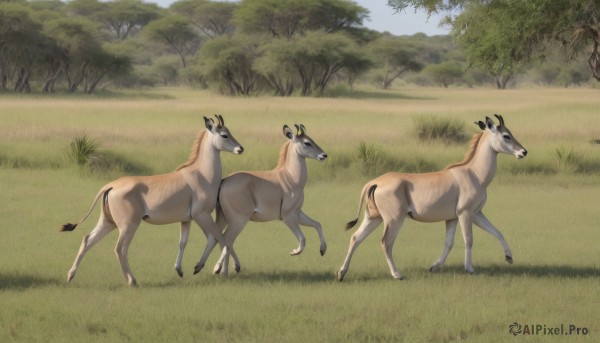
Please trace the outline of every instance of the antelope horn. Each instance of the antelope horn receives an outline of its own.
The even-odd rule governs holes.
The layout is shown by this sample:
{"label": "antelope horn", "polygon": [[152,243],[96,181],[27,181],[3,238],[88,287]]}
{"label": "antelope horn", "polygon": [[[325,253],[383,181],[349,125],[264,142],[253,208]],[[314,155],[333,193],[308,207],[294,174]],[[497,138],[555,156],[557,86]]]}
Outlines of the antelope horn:
{"label": "antelope horn", "polygon": [[498,114],[494,114],[494,116],[498,119],[500,123],[499,126],[504,126],[504,120],[502,116]]}
{"label": "antelope horn", "polygon": [[303,134],[304,133],[300,126],[296,124],[293,125],[296,127],[296,136],[299,136]]}
{"label": "antelope horn", "polygon": [[225,126],[224,121],[222,116],[218,114],[215,114],[215,116],[218,120],[220,126]]}
{"label": "antelope horn", "polygon": [[306,132],[305,126],[303,124],[299,124],[299,125],[301,129],[303,134],[307,133]]}

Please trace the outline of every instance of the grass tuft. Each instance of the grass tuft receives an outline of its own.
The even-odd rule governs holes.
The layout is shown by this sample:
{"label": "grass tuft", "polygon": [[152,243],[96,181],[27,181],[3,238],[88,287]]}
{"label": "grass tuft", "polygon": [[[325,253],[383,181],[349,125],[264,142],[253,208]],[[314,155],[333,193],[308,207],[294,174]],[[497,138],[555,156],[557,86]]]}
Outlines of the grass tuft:
{"label": "grass tuft", "polygon": [[372,173],[381,163],[380,162],[382,155],[382,151],[381,147],[374,144],[368,144],[362,140],[359,145],[356,157],[360,163],[361,171],[363,175],[368,175]]}
{"label": "grass tuft", "polygon": [[467,138],[464,131],[464,122],[453,118],[443,118],[432,115],[428,115],[424,116],[418,116],[413,118],[413,122],[415,126],[415,131],[417,138],[424,141],[439,140],[445,143],[460,143],[465,142]]}
{"label": "grass tuft", "polygon": [[581,171],[584,158],[583,154],[576,151],[573,147],[569,148],[563,147],[565,146],[561,146],[556,149],[556,159],[555,159],[558,172],[573,173]]}
{"label": "grass tuft", "polygon": [[79,167],[83,167],[87,165],[89,161],[96,157],[99,150],[99,144],[94,140],[89,138],[85,132],[81,135],[77,136],[71,141],[66,150],[66,153],[69,159]]}

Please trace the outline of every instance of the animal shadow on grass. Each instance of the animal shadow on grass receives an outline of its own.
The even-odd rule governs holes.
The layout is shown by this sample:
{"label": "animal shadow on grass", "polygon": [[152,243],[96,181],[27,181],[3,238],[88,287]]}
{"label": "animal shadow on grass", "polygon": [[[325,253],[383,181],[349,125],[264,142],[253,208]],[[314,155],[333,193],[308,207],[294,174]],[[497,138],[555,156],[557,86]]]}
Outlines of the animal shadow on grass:
{"label": "animal shadow on grass", "polygon": [[243,272],[238,275],[232,275],[229,277],[238,278],[247,282],[268,283],[308,283],[313,284],[331,282],[335,281],[335,276],[332,272],[318,271],[320,272],[308,271],[293,271],[278,270],[270,272],[258,271],[260,272],[249,271],[245,273]]}
{"label": "animal shadow on grass", "polygon": [[[587,278],[600,278],[600,269],[592,267],[581,267],[565,265],[516,265],[512,266],[494,265],[480,266],[476,268],[476,274],[496,277],[500,277],[505,275],[518,276],[524,276],[536,278],[564,278],[568,279]],[[464,268],[460,265],[444,267],[440,273],[448,272],[459,273],[465,273]]]}
{"label": "animal shadow on grass", "polygon": [[54,286],[62,284],[59,279],[47,278],[34,275],[28,275],[17,273],[0,273],[0,290],[22,290],[40,287],[50,286]]}

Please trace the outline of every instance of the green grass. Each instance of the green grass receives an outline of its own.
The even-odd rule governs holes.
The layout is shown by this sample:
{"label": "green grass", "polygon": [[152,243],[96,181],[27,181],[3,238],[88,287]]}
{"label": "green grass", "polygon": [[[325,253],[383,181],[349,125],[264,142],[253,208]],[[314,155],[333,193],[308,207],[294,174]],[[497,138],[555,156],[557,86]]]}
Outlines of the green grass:
{"label": "green grass", "polygon": [[[415,342],[597,341],[599,336],[597,290],[600,277],[597,202],[600,191],[600,145],[589,142],[600,136],[596,111],[600,103],[597,91],[584,89],[488,90],[404,89],[355,98],[250,98],[238,99],[179,89],[161,89],[128,97],[88,97],[36,98],[0,94],[2,138],[0,145],[0,231],[0,342],[210,341],[219,342],[369,342],[392,341]],[[179,278],[173,268],[178,248],[179,226],[175,224],[160,226],[141,224],[129,252],[130,264],[141,286],[135,290],[126,285],[113,250],[117,235],[113,232],[89,252],[72,284],[65,284],[66,275],[83,237],[96,223],[98,210],[72,233],[58,233],[61,224],[78,219],[87,210],[99,188],[109,179],[128,174],[168,173],[186,160],[196,132],[203,128],[202,115],[222,114],[232,133],[246,149],[243,155],[223,154],[224,172],[273,168],[279,148],[284,141],[281,126],[304,123],[308,134],[331,156],[324,162],[308,161],[309,175],[304,211],[322,223],[328,246],[327,255],[320,257],[317,233],[306,228],[307,248],[300,256],[288,256],[298,243],[282,222],[250,223],[235,244],[243,272],[226,280],[209,274],[218,256],[214,252],[204,270],[194,277],[192,272],[206,241],[195,224],[184,258],[184,279]],[[507,155],[499,156],[499,173],[489,189],[485,214],[503,233],[514,254],[515,265],[506,264],[500,244],[482,229],[474,231],[473,261],[477,275],[467,275],[461,270],[464,252],[461,234],[457,234],[453,251],[441,273],[431,274],[427,269],[443,250],[444,224],[407,221],[396,242],[393,256],[407,280],[398,282],[391,278],[379,243],[381,227],[358,248],[343,284],[336,281],[334,275],[344,259],[352,232],[344,231],[344,224],[355,216],[361,186],[373,176],[361,173],[360,142],[378,149],[380,164],[406,171],[430,171],[462,159],[468,143],[423,142],[415,137],[413,117],[432,115],[464,122],[467,137],[479,130],[472,122],[495,113],[502,114],[515,137],[530,151],[523,161]],[[111,154],[100,172],[86,172],[72,166],[65,157],[64,148],[83,130]],[[555,337],[547,336],[514,337],[507,332],[512,322],[549,325],[572,324],[589,328],[588,336]],[[563,153],[578,152],[580,169],[558,167],[557,150]]]}

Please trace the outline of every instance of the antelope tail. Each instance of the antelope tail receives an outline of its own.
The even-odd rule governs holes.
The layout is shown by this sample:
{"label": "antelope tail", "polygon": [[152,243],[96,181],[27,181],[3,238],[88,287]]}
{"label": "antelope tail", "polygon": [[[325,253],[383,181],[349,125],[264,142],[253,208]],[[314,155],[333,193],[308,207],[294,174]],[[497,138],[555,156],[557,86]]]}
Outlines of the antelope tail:
{"label": "antelope tail", "polygon": [[108,193],[112,188],[113,187],[106,188],[106,186],[100,190],[97,194],[90,208],[83,218],[81,219],[76,223],[75,224],[69,223],[62,225],[60,232],[69,231],[73,231],[77,226],[78,225],[87,219],[90,214],[95,207],[102,194],[103,196],[103,202],[104,204],[107,200]]}
{"label": "antelope tail", "polygon": [[359,203],[357,217],[353,220],[347,223],[346,226],[346,230],[348,230],[355,226],[358,221],[360,214],[360,212],[363,206],[363,203],[365,199],[365,195],[368,191],[368,196],[369,198],[373,198],[374,192],[377,187],[376,183],[372,185],[368,183],[362,189]]}

